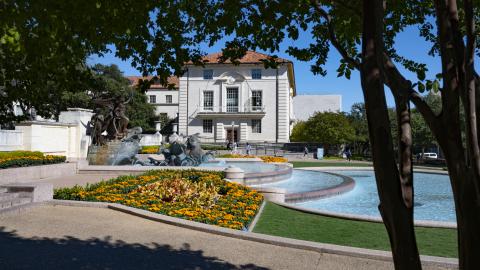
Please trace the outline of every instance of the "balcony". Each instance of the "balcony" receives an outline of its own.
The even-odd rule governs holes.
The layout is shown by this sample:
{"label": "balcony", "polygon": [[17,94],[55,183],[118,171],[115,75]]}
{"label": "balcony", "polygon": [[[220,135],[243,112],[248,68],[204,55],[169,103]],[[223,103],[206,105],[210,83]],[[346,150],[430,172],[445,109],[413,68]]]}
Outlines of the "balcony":
{"label": "balcony", "polygon": [[225,117],[248,118],[263,118],[265,115],[265,106],[254,106],[246,105],[244,106],[198,106],[195,114],[194,112],[194,117],[205,118],[221,118]]}

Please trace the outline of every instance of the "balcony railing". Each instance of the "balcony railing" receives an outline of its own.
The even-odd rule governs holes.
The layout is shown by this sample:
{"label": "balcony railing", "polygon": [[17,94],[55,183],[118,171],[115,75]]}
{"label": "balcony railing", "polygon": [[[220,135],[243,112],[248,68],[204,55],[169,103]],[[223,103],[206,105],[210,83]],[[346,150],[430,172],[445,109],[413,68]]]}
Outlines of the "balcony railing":
{"label": "balcony railing", "polygon": [[263,106],[256,106],[246,105],[244,106],[198,106],[197,109],[197,113],[217,113],[232,114],[253,113],[265,113],[265,107]]}

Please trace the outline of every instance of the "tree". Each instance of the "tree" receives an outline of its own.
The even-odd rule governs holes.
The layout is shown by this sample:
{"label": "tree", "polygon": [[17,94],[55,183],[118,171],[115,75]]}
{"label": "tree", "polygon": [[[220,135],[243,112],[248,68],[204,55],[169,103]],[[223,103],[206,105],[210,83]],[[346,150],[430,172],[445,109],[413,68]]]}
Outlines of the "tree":
{"label": "tree", "polygon": [[296,124],[292,130],[291,141],[302,142],[315,142],[322,143],[325,149],[325,153],[328,154],[328,148],[332,145],[339,145],[352,142],[355,136],[355,130],[351,125],[346,115],[342,113],[326,112],[317,112],[306,121],[301,121]]}
{"label": "tree", "polygon": [[365,104],[363,103],[354,103],[351,108],[351,110],[347,117],[351,125],[355,131],[355,137],[353,141],[354,146],[354,150],[357,154],[365,156],[369,149],[370,148],[368,134],[368,127],[366,115]]}
{"label": "tree", "polygon": [[[473,66],[474,54],[480,55],[477,30],[479,14],[478,3],[467,0],[459,7],[456,1],[394,1],[384,2],[377,0],[353,1],[251,1],[246,0],[234,3],[205,1],[189,8],[201,11],[191,13],[203,35],[208,35],[211,43],[227,35],[234,35],[224,51],[224,57],[233,60],[242,56],[246,49],[278,50],[280,43],[287,37],[295,40],[309,30],[313,41],[302,48],[292,45],[287,52],[301,60],[315,60],[312,72],[322,75],[326,73],[322,66],[327,60],[330,43],[342,56],[338,70],[339,75],[349,78],[353,70],[360,71],[367,115],[382,216],[391,240],[395,266],[400,269],[421,269],[413,228],[412,131],[411,124],[410,102],[413,102],[428,124],[445,153],[455,196],[459,237],[460,267],[465,268],[480,268],[480,257],[476,256],[480,251],[480,232],[472,229],[480,226],[480,207],[478,203],[480,195],[480,156],[478,148],[478,139],[476,110],[480,110],[478,89],[479,79]],[[440,54],[442,61],[442,73],[432,79],[426,79],[427,65],[416,62],[398,54],[395,48],[395,36],[409,26],[419,26],[421,37],[432,43],[431,55]],[[394,96],[396,105],[397,137],[399,164],[397,168],[384,91],[384,86],[388,87]],[[435,115],[418,92],[441,89],[443,113]],[[461,144],[460,98],[465,108],[465,118],[466,148]],[[417,74],[418,82],[409,82],[398,69],[397,64],[403,65],[407,70]],[[454,125],[454,131],[449,134],[444,131]],[[436,19],[436,28],[430,21],[431,16]]]}
{"label": "tree", "polygon": [[290,137],[290,141],[293,142],[306,142],[309,140],[307,134],[306,135],[307,128],[306,121],[298,121],[293,127]]}
{"label": "tree", "polygon": [[[313,40],[303,48],[300,43],[293,42],[287,52],[301,60],[314,62],[311,70],[316,74],[325,75],[324,67],[331,44],[341,55],[338,74],[349,78],[354,70],[360,72],[380,203],[379,207],[390,238],[395,266],[399,269],[417,269],[421,268],[413,227],[413,198],[411,101],[422,115],[445,154],[455,200],[457,215],[460,267],[467,269],[480,268],[480,177],[480,158],[478,126],[480,126],[480,79],[474,68],[475,55],[479,56],[479,0],[446,1],[382,1],[378,0],[332,1],[315,0],[281,1],[242,0],[238,1],[126,1],[120,5],[111,1],[88,1],[48,4],[36,1],[6,1],[0,6],[2,57],[0,69],[2,73],[0,84],[9,99],[2,99],[1,109],[12,101],[24,98],[26,105],[37,88],[31,87],[32,82],[40,83],[40,90],[48,89],[51,76],[59,77],[52,82],[62,82],[61,78],[72,78],[64,75],[75,68],[60,70],[58,64],[69,57],[71,50],[78,61],[64,61],[69,68],[81,62],[85,53],[106,52],[108,44],[116,44],[116,54],[124,59],[132,57],[134,66],[146,74],[156,72],[164,82],[168,73],[182,74],[183,63],[190,61],[200,65],[201,52],[196,46],[202,42],[212,45],[225,37],[231,37],[224,52],[224,58],[234,60],[244,55],[247,49],[277,50],[286,37],[296,40],[301,35],[311,34]],[[420,36],[432,44],[431,55],[440,55],[443,72],[434,78],[426,78],[427,66],[400,55],[395,48],[395,36],[411,25],[420,28]],[[388,87],[395,98],[397,129],[396,144],[393,140],[385,98],[384,86]],[[428,105],[421,94],[424,90],[440,90],[443,110],[437,114]],[[418,79],[411,83],[396,66],[401,64],[407,71],[416,73]],[[276,68],[275,57],[264,62],[266,67]],[[26,45],[30,39],[36,41],[26,50]],[[24,54],[34,61],[22,61]],[[398,145],[398,154],[394,150],[394,144]],[[399,166],[395,161],[395,156],[399,156]],[[466,137],[463,145],[462,132]],[[68,79],[66,85],[73,86]],[[90,28],[93,23],[95,32]]]}
{"label": "tree", "polygon": [[[184,63],[189,62],[199,63],[202,55],[196,46],[201,36],[193,33],[189,21],[180,12],[189,7],[187,1],[174,1],[124,0],[120,6],[116,1],[106,0],[87,0],[79,2],[66,1],[62,2],[20,1],[0,1],[0,97],[0,125],[28,118],[30,109],[34,107],[38,114],[48,117],[56,114],[62,105],[62,100],[76,98],[74,93],[88,91],[80,84],[89,80],[90,72],[85,67],[84,61],[89,55],[110,52],[108,45],[115,44],[115,55],[123,59],[131,58],[133,66],[137,67],[144,75],[155,74],[155,78],[142,82],[141,86],[144,91],[154,79],[169,87],[167,80],[170,74],[182,75]],[[25,113],[24,117],[18,118],[13,115],[13,104],[18,104]],[[72,94],[64,94],[65,90]]]}

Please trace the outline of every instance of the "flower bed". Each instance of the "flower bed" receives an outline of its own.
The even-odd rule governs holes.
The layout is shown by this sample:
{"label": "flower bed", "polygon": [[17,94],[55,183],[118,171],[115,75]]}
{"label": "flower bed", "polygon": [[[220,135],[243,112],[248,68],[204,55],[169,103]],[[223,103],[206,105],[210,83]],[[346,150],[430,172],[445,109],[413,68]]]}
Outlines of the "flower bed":
{"label": "flower bed", "polygon": [[159,150],[160,145],[154,145],[150,146],[142,146],[141,151],[140,149],[140,154],[157,154]]}
{"label": "flower bed", "polygon": [[222,158],[258,158],[262,159],[263,162],[270,163],[285,163],[289,161],[287,159],[282,157],[266,156],[257,156],[251,155],[233,154],[224,154],[217,157]]}
{"label": "flower bed", "polygon": [[262,195],[247,187],[224,180],[224,172],[218,172],[187,170],[159,170],[148,172],[139,176],[123,176],[84,187],[77,186],[70,188],[55,189],[54,194],[54,199],[110,202],[117,203],[171,216],[234,229],[245,229],[253,219],[263,199]]}
{"label": "flower bed", "polygon": [[49,155],[45,155],[41,152],[19,151],[15,151],[11,152],[0,152],[0,169],[10,168],[17,167],[23,167],[39,165],[52,164],[61,163],[65,162],[66,158],[65,156]]}

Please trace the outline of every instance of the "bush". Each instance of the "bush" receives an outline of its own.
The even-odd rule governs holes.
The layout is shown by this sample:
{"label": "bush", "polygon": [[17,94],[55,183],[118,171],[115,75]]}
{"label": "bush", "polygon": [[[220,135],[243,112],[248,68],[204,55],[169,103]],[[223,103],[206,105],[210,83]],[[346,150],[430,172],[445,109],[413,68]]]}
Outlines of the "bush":
{"label": "bush", "polygon": [[118,203],[133,207],[184,219],[236,229],[244,229],[253,219],[263,199],[262,195],[247,187],[224,180],[224,172],[185,170],[158,170],[148,172],[139,176],[123,176],[84,187],[77,186],[70,188],[54,189],[54,199],[95,201]]}
{"label": "bush", "polygon": [[46,155],[40,152],[18,151],[14,151],[12,152],[0,152],[0,169],[10,168],[17,167],[23,167],[40,165],[51,164],[62,163],[66,161],[66,156]]}
{"label": "bush", "polygon": [[201,148],[204,150],[211,151],[228,150],[228,148],[226,146],[222,145],[201,145]]}

